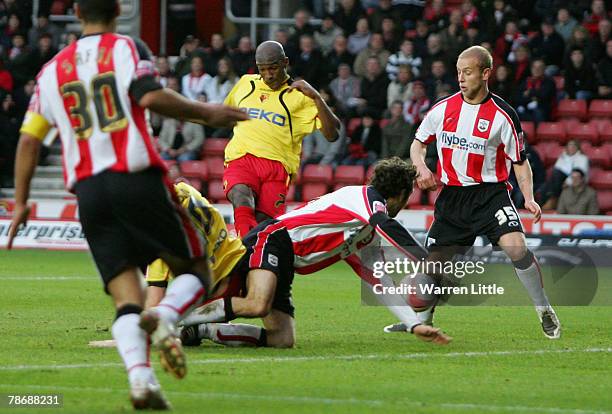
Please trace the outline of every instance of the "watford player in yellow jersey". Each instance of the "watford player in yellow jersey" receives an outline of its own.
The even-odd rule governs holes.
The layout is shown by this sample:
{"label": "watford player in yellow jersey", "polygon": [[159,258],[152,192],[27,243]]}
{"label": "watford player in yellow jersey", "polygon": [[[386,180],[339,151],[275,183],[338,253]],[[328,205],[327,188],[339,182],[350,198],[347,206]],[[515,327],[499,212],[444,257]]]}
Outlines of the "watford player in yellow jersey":
{"label": "watford player in yellow jersey", "polygon": [[265,219],[277,217],[286,211],[285,200],[290,180],[298,172],[303,138],[318,128],[330,142],[337,139],[340,122],[314,88],[304,80],[292,81],[287,72],[288,60],[280,43],[267,40],[258,46],[255,56],[259,75],[244,75],[234,87],[225,100],[225,104],[238,107],[246,113],[250,119],[235,125],[232,138],[225,151],[224,191],[229,201],[233,204],[235,224],[238,233],[242,238],[259,222]]}

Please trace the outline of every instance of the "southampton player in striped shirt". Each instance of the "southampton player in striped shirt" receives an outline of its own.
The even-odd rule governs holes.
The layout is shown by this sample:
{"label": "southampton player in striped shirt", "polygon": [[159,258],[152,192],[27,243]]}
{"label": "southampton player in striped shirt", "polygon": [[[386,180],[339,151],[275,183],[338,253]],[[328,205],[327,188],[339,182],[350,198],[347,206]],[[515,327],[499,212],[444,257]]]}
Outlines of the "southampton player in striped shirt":
{"label": "southampton player in striped shirt", "polygon": [[520,218],[509,196],[508,177],[512,168],[525,198],[525,206],[534,216],[535,222],[539,221],[541,214],[540,206],[534,201],[532,172],[523,147],[523,134],[517,114],[502,98],[489,92],[487,82],[492,72],[492,57],[484,47],[474,46],[463,51],[458,57],[457,66],[460,91],[435,103],[425,117],[417,132],[411,148],[411,159],[418,172],[417,183],[422,190],[430,190],[436,187],[435,177],[427,167],[424,158],[426,146],[436,142],[439,159],[439,169],[444,187],[435,204],[434,221],[428,233],[427,243],[434,260],[448,258],[450,251],[456,249],[465,250],[472,246],[477,236],[485,234],[493,244],[501,247],[512,261],[517,275],[534,303],[545,336],[552,339],[560,338],[561,325],[544,292],[539,264],[533,253],[527,248]]}
{"label": "southampton player in striped shirt", "polygon": [[[186,374],[185,357],[174,326],[192,308],[208,297],[210,281],[207,259],[201,240],[166,182],[164,165],[154,148],[145,120],[145,107],[165,116],[228,127],[247,117],[236,108],[192,102],[158,84],[152,62],[141,57],[132,38],[114,34],[119,8],[118,0],[78,0],[75,5],[76,14],[83,24],[83,36],[76,42],[66,47],[44,66],[37,78],[37,86],[22,126],[15,167],[15,208],[9,236],[9,250],[19,227],[27,220],[29,187],[35,169],[42,140],[53,126],[57,127],[62,141],[65,181],[67,188],[76,194],[83,229],[106,292],[111,295],[116,309],[116,318],[112,326],[112,333],[128,373],[132,403],[135,409],[168,409],[169,405],[163,396],[149,360],[149,340],[159,349],[163,367],[179,379]],[[142,312],[145,294],[138,268],[162,256],[178,276],[157,308]]]}

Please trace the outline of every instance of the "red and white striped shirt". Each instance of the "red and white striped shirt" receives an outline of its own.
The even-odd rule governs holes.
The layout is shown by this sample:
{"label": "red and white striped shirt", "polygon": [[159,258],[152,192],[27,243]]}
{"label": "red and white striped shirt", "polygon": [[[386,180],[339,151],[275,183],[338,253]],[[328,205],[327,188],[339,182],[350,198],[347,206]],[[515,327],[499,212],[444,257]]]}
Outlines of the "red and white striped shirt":
{"label": "red and white striped shirt", "polygon": [[468,186],[486,182],[490,183],[507,182],[512,163],[519,162],[525,159],[523,143],[523,134],[519,119],[513,108],[497,95],[489,94],[481,104],[473,105],[464,101],[461,93],[459,92],[436,103],[426,115],[416,134],[416,139],[425,144],[429,144],[436,141],[439,160],[438,171],[444,184],[454,186]]}
{"label": "red and white striped shirt", "polygon": [[64,177],[67,188],[71,189],[76,182],[106,170],[121,172],[141,171],[152,166],[165,170],[163,163],[155,150],[147,128],[144,111],[129,94],[133,82],[143,77],[156,74],[150,61],[140,60],[135,43],[131,38],[113,33],[85,36],[61,51],[42,69],[37,78],[37,86],[21,130],[39,138],[53,125],[57,127],[62,141],[63,151]]}
{"label": "red and white striped shirt", "polygon": [[348,186],[314,200],[277,218],[278,228],[286,228],[293,243],[295,271],[300,274],[309,274],[327,267],[340,260],[345,260],[364,279],[371,282],[371,258],[365,261],[357,253],[366,246],[373,247],[377,255],[382,254],[376,247],[384,244],[394,246],[410,257],[415,257],[415,251],[424,256],[424,251],[405,228],[398,222],[387,215],[386,202],[374,188],[369,186]]}

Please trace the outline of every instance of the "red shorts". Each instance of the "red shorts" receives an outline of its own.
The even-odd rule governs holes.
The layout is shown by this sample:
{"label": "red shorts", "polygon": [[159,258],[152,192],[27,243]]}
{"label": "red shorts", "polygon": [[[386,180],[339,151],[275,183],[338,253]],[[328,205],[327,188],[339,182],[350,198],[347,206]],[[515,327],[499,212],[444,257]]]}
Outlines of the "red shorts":
{"label": "red shorts", "polygon": [[290,178],[281,162],[257,157],[247,153],[245,156],[229,162],[226,166],[223,177],[224,183],[224,190],[226,197],[229,191],[237,184],[243,184],[248,186],[255,194],[255,210],[274,218],[286,212],[286,205],[285,201],[288,189]]}

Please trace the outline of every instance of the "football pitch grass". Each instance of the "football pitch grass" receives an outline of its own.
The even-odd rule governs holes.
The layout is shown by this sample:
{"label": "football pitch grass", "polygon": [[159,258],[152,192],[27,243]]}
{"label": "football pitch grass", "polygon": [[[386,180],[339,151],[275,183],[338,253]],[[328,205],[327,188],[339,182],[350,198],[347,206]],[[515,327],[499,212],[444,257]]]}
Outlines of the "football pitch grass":
{"label": "football pitch grass", "polygon": [[[188,376],[179,382],[163,372],[152,354],[158,377],[176,412],[189,413],[301,413],[338,412],[423,413],[596,413],[612,411],[612,315],[610,307],[557,307],[563,326],[562,339],[553,342],[543,336],[533,307],[442,307],[437,310],[435,323],[455,339],[446,348],[421,342],[408,334],[383,334],[382,327],[396,321],[384,307],[361,306],[359,280],[346,265],[340,264],[311,276],[296,276],[293,292],[296,308],[297,346],[291,350],[227,348],[206,342],[199,348],[188,348]],[[0,363],[0,394],[63,394],[63,409],[41,408],[37,412],[99,413],[129,412],[127,379],[116,349],[88,348],[88,341],[110,339],[110,328],[114,315],[109,296],[105,296],[91,260],[85,252],[0,251],[0,348],[3,357]],[[36,412],[33,408],[0,408],[0,412]]]}

